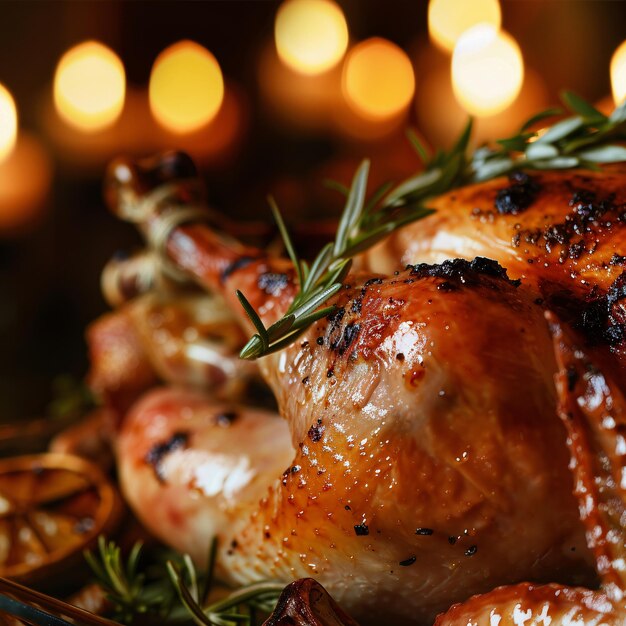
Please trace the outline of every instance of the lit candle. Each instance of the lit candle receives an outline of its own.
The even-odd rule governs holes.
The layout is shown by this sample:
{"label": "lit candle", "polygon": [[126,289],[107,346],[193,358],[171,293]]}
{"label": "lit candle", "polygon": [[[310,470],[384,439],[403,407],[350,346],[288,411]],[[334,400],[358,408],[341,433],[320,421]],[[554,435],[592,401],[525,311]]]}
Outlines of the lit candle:
{"label": "lit candle", "polygon": [[224,81],[220,67],[216,59],[207,49],[192,41],[181,41],[169,47],[160,54],[155,61],[151,72],[149,89],[150,107],[155,118],[165,129],[178,134],[187,134],[198,130],[215,118],[224,100]]}
{"label": "lit candle", "polygon": [[5,233],[22,229],[32,224],[40,212],[51,181],[51,167],[49,158],[39,142],[32,136],[25,133],[18,133],[18,118],[15,103],[10,93],[4,86],[0,85],[0,232]]}
{"label": "lit candle", "polygon": [[345,107],[337,109],[337,120],[339,127],[351,135],[366,138],[378,138],[389,134],[403,125],[406,119],[407,110],[415,92],[415,76],[412,64],[407,54],[395,44],[387,40],[376,37],[361,42],[351,49],[345,59],[342,76],[342,91]]}
{"label": "lit candle", "polygon": [[469,29],[479,24],[484,23],[492,25],[497,31],[501,25],[501,12],[498,0],[430,0],[428,10],[428,29],[431,40],[442,50],[451,53],[461,35]]}
{"label": "lit candle", "polygon": [[[56,152],[63,163],[68,164],[75,170],[86,169],[101,169],[104,164],[120,151],[133,153],[143,126],[140,117],[141,103],[136,93],[127,93],[125,72],[121,60],[111,49],[96,41],[86,41],[73,47],[62,56],[57,65],[54,77],[52,92],[46,97],[42,111],[43,125],[48,135],[57,148]],[[130,122],[129,116],[137,118]]]}
{"label": "lit candle", "polygon": [[330,0],[286,0],[278,10],[275,22],[275,42],[278,55],[282,62],[296,72],[307,75],[316,75],[326,72],[338,64],[345,54],[348,43],[348,29],[345,17],[340,7]]}
{"label": "lit candle", "polygon": [[620,105],[626,98],[626,40],[616,50],[611,58],[610,71],[613,99],[616,106]]}
{"label": "lit candle", "polygon": [[54,100],[58,113],[67,123],[84,132],[97,132],[111,126],[119,117],[123,109],[126,86],[125,72],[122,62],[112,50],[96,41],[87,41],[72,48],[60,59],[54,76]]}
{"label": "lit candle", "polygon": [[[458,136],[467,121],[469,114],[459,103],[453,91],[450,61],[445,54],[428,45],[422,45],[416,56],[416,65],[422,77],[420,81],[420,97],[416,101],[416,109],[418,126],[423,129],[434,145],[448,147]],[[550,105],[546,87],[541,75],[530,68],[525,68],[520,93],[506,108],[496,114],[475,116],[473,135],[474,144],[506,136],[516,131],[527,118]]]}
{"label": "lit candle", "polygon": [[170,46],[161,53],[154,62],[150,77],[149,92],[150,109],[157,128],[154,138],[163,146],[176,146],[190,153],[200,161],[209,162],[219,158],[222,163],[227,156],[232,155],[244,128],[245,101],[242,92],[233,85],[226,84],[219,64],[213,53],[193,41],[184,40]]}
{"label": "lit candle", "polygon": [[137,87],[127,88],[123,64],[113,51],[93,40],[74,47],[61,58],[56,71],[52,98],[47,100],[43,109],[43,125],[58,151],[61,161],[76,170],[84,169],[100,171],[106,162],[120,153],[138,156],[175,146],[191,153],[199,162],[217,161],[217,155],[226,162],[242,133],[245,102],[240,90],[225,83],[219,66],[211,53],[194,42],[184,41],[170,46],[157,57],[152,70],[149,89]]}
{"label": "lit candle", "polygon": [[452,60],[452,81],[454,93],[461,106],[469,113],[481,117],[491,116],[504,110],[514,102],[520,92],[523,83],[524,67],[520,48],[510,35],[488,24],[480,24],[468,30],[460,36],[454,49]]}

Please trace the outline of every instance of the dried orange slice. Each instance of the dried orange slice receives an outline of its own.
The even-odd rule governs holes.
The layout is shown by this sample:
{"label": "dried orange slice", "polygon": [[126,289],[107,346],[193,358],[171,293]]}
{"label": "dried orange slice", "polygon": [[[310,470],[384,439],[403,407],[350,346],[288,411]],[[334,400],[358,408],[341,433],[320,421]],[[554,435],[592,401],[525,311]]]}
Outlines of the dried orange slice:
{"label": "dried orange slice", "polygon": [[41,581],[80,555],[83,549],[91,547],[99,534],[111,532],[121,517],[121,502],[115,489],[97,466],[81,458],[62,454],[39,454],[0,459],[0,576],[30,583]]}

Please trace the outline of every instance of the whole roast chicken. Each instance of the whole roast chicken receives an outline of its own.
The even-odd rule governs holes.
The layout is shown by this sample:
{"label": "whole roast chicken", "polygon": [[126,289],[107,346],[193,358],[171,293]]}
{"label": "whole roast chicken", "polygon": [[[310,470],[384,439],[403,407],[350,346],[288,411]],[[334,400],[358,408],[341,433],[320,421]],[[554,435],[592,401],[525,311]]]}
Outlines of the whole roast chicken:
{"label": "whole roast chicken", "polygon": [[[504,584],[528,581],[594,585],[596,581],[572,489],[565,429],[559,419],[553,377],[558,368],[544,311],[548,305],[593,343],[609,347],[616,378],[621,381],[621,267],[626,249],[621,239],[625,176],[619,171],[590,174],[577,171],[503,179],[457,191],[436,201],[437,213],[397,234],[364,259],[329,303],[335,307],[284,350],[259,359],[259,370],[275,396],[281,417],[248,407],[243,396],[217,401],[211,390],[177,386],[140,393],[148,384],[133,387],[137,399],[123,417],[116,444],[121,483],[127,500],[147,527],[166,542],[202,561],[213,536],[219,538],[219,571],[226,581],[240,584],[268,578],[286,582],[312,576],[326,587],[340,605],[362,624],[402,623],[427,624],[453,603]],[[195,171],[182,156],[142,166],[121,160],[110,169],[109,197],[118,214],[135,222],[175,271],[222,298],[247,331],[253,330],[234,293],[240,289],[268,327],[283,316],[298,289],[293,264],[223,236],[198,209],[192,191]],[[137,367],[154,368],[149,351],[128,341],[128,380]],[[111,396],[123,384],[108,385],[98,378],[98,332],[93,333],[94,384]],[[136,320],[126,329],[129,338],[144,321]]]}

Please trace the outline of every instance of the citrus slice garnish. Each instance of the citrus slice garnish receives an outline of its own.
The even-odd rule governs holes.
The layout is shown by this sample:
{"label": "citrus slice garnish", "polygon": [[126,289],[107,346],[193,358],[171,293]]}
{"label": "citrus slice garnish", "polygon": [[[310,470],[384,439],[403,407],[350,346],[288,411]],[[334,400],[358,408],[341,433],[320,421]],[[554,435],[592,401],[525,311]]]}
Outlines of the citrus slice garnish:
{"label": "citrus slice garnish", "polygon": [[97,466],[82,458],[61,454],[39,454],[0,459],[0,576],[31,583],[49,576],[56,566],[65,565],[74,557],[80,556],[83,550],[92,547],[98,535],[111,532],[119,520],[122,508],[120,499],[115,489]]}

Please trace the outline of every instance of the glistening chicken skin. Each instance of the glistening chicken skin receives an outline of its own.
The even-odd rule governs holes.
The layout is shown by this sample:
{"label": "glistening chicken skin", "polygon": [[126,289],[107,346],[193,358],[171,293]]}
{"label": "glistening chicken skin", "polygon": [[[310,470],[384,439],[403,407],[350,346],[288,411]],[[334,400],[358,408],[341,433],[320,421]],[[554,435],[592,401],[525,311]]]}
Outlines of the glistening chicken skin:
{"label": "glistening chicken skin", "polygon": [[576,294],[586,294],[595,285],[606,291],[621,273],[625,262],[624,235],[626,231],[626,168],[622,165],[606,167],[600,172],[585,170],[531,172],[514,174],[510,179],[499,178],[453,190],[427,203],[436,210],[432,215],[395,232],[365,255],[365,266],[371,271],[390,272],[418,262],[441,262],[449,258],[483,256],[496,260],[505,267],[512,278],[519,278],[545,295],[558,285]]}
{"label": "glistening chicken skin", "polygon": [[626,400],[603,355],[588,350],[580,340],[553,315],[549,314],[559,368],[556,380],[559,397],[559,413],[567,427],[572,460],[570,467],[574,475],[581,518],[587,530],[587,541],[594,554],[601,581],[600,590],[566,587],[555,584],[540,586],[528,583],[499,588],[455,606],[437,619],[436,626],[490,626],[495,623],[501,626],[538,626],[548,624],[552,626],[570,626],[574,624],[616,626],[626,623],[626,579],[624,561],[626,550],[626,535],[623,521],[626,508],[626,491],[623,479],[626,462],[624,443],[624,430],[626,426]]}
{"label": "glistening chicken skin", "polygon": [[390,272],[407,264],[440,262],[452,257],[473,258],[478,255],[498,260],[513,278],[518,278],[534,292],[545,308],[553,311],[595,343],[603,345],[616,356],[621,369],[626,365],[626,307],[626,167],[616,164],[598,172],[583,170],[518,173],[507,179],[502,178],[458,189],[431,200],[436,213],[395,233],[361,258],[361,264],[370,271]]}
{"label": "glistening chicken skin", "polygon": [[[543,312],[530,292],[510,280],[496,263],[481,259],[407,270],[396,275],[355,274],[348,277],[329,318],[317,322],[287,350],[261,359],[260,366],[286,420],[295,456],[269,483],[259,503],[246,499],[247,511],[216,510],[214,500],[199,498],[193,516],[181,516],[178,531],[166,540],[183,548],[186,535],[204,524],[220,539],[220,569],[235,583],[274,578],[287,582],[306,575],[316,577],[346,610],[363,624],[392,620],[427,624],[451,603],[503,583],[526,579],[583,581],[590,571],[568,472],[564,430],[556,416],[552,375],[556,367]],[[166,242],[168,256],[202,285],[219,292],[241,313],[233,293],[240,288],[268,325],[283,315],[294,294],[294,272],[289,263],[227,241],[205,226],[192,224],[175,227]],[[167,490],[167,473],[159,478],[150,467],[146,448],[127,444],[140,432],[155,444],[171,441],[174,419],[147,420],[139,403],[123,427],[119,448],[124,492],[140,517],[155,528],[167,507],[141,506],[141,496],[162,479]],[[193,413],[198,402],[183,395],[163,414]],[[252,461],[258,447],[255,437],[238,438],[235,421],[231,427],[238,446],[249,446]],[[147,218],[146,229],[158,228],[159,214]],[[207,552],[199,550],[192,555],[200,561]],[[277,457],[287,450],[277,445]]]}

